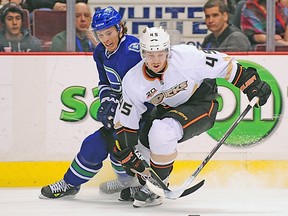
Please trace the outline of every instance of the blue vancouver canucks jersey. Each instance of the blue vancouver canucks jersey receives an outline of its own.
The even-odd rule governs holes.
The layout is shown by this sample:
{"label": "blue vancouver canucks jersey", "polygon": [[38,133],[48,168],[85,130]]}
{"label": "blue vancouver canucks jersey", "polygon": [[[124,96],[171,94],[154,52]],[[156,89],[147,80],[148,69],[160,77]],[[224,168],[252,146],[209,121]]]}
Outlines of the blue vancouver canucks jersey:
{"label": "blue vancouver canucks jersey", "polygon": [[117,93],[122,93],[122,80],[126,73],[141,60],[140,52],[139,39],[131,35],[125,35],[121,40],[119,45],[117,49],[112,53],[108,53],[103,44],[101,42],[95,49],[93,55],[94,60],[96,64],[99,75],[99,81],[98,86],[99,90],[100,98],[102,98],[102,93],[107,90],[111,90]]}

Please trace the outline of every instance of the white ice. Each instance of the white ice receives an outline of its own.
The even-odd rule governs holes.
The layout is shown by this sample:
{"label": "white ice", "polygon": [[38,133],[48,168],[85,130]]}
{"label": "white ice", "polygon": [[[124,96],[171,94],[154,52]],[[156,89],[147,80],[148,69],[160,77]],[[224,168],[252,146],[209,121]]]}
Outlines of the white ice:
{"label": "white ice", "polygon": [[0,216],[83,216],[150,216],[211,216],[237,216],[241,215],[246,216],[288,216],[288,210],[287,206],[288,200],[288,189],[269,189],[237,188],[213,189],[204,186],[192,195],[174,200],[165,200],[163,204],[156,207],[142,208],[134,209],[131,202],[122,202],[118,201],[119,194],[108,195],[100,194],[98,188],[90,186],[83,187],[74,199],[69,199],[45,200],[37,198],[41,188],[0,188]]}

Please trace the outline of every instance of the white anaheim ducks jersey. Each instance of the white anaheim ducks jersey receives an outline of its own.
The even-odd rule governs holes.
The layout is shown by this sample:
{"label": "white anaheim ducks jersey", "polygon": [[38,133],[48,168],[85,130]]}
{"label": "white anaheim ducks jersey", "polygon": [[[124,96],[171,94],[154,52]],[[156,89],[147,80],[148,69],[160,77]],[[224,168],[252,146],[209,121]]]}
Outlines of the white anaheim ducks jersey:
{"label": "white anaheim ducks jersey", "polygon": [[145,68],[145,64],[144,60],[141,61],[131,69],[129,71],[125,76],[122,83],[123,91],[122,93],[123,99],[117,110],[114,122],[116,128],[122,126],[136,130],[139,129],[139,121],[142,115],[146,110],[145,103],[150,103],[156,106],[160,104],[172,107],[176,107],[184,103],[189,100],[205,78],[224,78],[230,82],[232,82],[237,70],[237,61],[225,54],[214,51],[202,51],[191,45],[175,45],[171,47],[171,54],[168,60],[168,65],[161,78],[152,78],[147,75]]}

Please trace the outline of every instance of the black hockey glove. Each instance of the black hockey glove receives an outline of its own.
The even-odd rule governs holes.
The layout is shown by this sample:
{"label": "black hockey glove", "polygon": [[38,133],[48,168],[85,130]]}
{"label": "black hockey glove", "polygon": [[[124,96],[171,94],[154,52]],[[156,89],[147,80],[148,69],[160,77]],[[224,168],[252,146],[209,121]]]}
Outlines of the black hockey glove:
{"label": "black hockey glove", "polygon": [[271,93],[271,89],[269,85],[265,82],[261,80],[257,71],[255,68],[251,67],[246,68],[246,69],[239,64],[238,63],[238,68],[236,74],[236,75],[232,83],[243,91],[247,96],[250,102],[256,95],[259,99],[259,101],[257,105],[256,103],[256,107],[264,105],[267,101]]}
{"label": "black hockey glove", "polygon": [[140,173],[144,171],[145,169],[145,167],[142,161],[143,159],[139,151],[138,150],[131,147],[126,148],[122,150],[119,150],[116,144],[113,151],[113,154],[116,160],[118,160],[127,173],[128,174],[133,176],[136,174],[132,171],[133,169]]}
{"label": "black hockey glove", "polygon": [[98,110],[97,117],[98,120],[101,121],[105,128],[109,129],[113,129],[114,123],[113,125],[113,121],[120,96],[119,94],[112,92],[107,92],[103,98],[101,100],[101,104]]}
{"label": "black hockey glove", "polygon": [[[247,96],[250,102],[256,95],[259,99],[259,103],[258,101],[259,106],[260,106],[264,105],[267,101],[271,93],[271,89],[269,85],[265,82],[263,81],[261,81],[256,84],[251,84],[248,88],[243,91]],[[257,104],[256,107],[258,107]]]}

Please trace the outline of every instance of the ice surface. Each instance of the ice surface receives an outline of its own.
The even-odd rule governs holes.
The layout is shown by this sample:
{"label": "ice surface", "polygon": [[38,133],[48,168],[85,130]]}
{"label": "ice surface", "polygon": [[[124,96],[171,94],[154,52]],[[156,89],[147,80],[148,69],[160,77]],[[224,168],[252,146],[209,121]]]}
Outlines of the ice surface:
{"label": "ice surface", "polygon": [[108,195],[100,194],[98,188],[90,186],[83,187],[77,196],[73,199],[64,198],[55,200],[47,200],[39,199],[40,188],[0,188],[0,216],[81,216],[137,216],[192,216],[209,216],[207,215],[220,216],[284,216],[288,215],[287,202],[288,204],[288,189],[269,189],[237,188],[213,189],[204,186],[192,195],[174,200],[165,200],[163,204],[157,207],[141,208],[137,209],[133,208],[131,202],[122,202],[118,201],[119,194]]}

